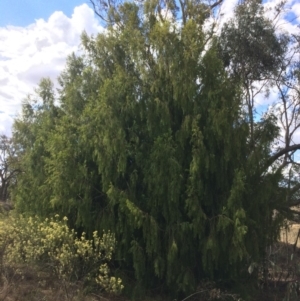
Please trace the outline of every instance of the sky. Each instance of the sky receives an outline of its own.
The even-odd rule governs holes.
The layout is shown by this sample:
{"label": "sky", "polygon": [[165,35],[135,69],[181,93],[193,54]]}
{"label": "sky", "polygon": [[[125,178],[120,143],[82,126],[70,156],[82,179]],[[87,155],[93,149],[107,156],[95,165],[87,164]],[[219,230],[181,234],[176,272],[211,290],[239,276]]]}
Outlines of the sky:
{"label": "sky", "polygon": [[41,78],[46,77],[50,77],[55,84],[58,76],[63,69],[68,55],[77,51],[80,44],[80,35],[85,30],[89,35],[101,32],[102,28],[87,1],[83,0],[0,0],[0,120],[0,135],[4,134],[10,136],[12,127],[13,119],[20,113],[22,101],[36,88]]}
{"label": "sky", "polygon": [[[98,33],[103,30],[88,1],[90,0],[0,0],[0,126],[0,134],[11,135],[13,119],[20,113],[22,102],[37,86],[42,77],[50,77],[55,84],[58,76],[63,69],[68,55],[77,51],[80,44],[80,35],[85,30],[89,35]],[[279,26],[290,32],[297,32],[300,21],[300,0],[288,0],[289,10],[286,17],[279,22]],[[238,0],[225,0],[221,10],[223,21],[232,16],[234,7]],[[268,0],[264,5],[271,7],[282,0]],[[267,106],[266,100],[262,97],[260,105]]]}
{"label": "sky", "polygon": [[1,14],[0,23],[0,27],[4,27],[9,25],[25,27],[35,22],[35,20],[42,19],[46,20],[56,11],[62,11],[67,17],[71,17],[73,13],[75,7],[85,3],[87,4],[90,2],[87,0],[51,0],[47,1],[41,0],[0,0],[0,10]]}

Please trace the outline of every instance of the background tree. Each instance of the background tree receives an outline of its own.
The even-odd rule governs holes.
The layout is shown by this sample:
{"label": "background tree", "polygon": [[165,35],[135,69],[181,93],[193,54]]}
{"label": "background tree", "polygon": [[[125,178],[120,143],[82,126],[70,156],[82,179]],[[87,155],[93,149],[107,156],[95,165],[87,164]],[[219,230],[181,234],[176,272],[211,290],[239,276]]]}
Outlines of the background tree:
{"label": "background tree", "polygon": [[9,198],[9,189],[11,185],[15,184],[16,179],[18,172],[19,174],[19,169],[15,166],[18,159],[16,156],[16,150],[13,144],[12,139],[2,134],[0,137],[0,201],[6,202]]}
{"label": "background tree", "polygon": [[241,82],[243,90],[242,100],[245,107],[245,113],[249,119],[251,144],[249,147],[255,149],[255,97],[259,94],[266,88],[270,87],[273,83],[273,78],[277,76],[282,70],[282,66],[287,47],[289,40],[288,36],[283,34],[280,35],[276,34],[273,22],[265,17],[264,9],[260,1],[248,0],[237,6],[235,10],[235,14],[234,18],[224,25],[220,37],[221,56],[228,71],[231,75]]}
{"label": "background tree", "polygon": [[36,214],[43,216],[48,214],[51,207],[51,193],[49,185],[47,185],[47,177],[46,162],[49,155],[46,146],[50,142],[49,138],[54,127],[56,119],[59,113],[59,109],[54,105],[54,96],[53,85],[50,79],[42,79],[36,91],[35,95],[28,96],[24,101],[22,107],[22,113],[20,117],[15,120],[13,127],[13,141],[17,151],[17,155],[19,159],[18,169],[22,171],[17,178],[18,182],[13,192],[13,198],[16,205],[20,211]]}
{"label": "background tree", "polygon": [[[298,172],[297,163],[293,158],[300,145],[295,139],[299,126],[298,108],[299,104],[299,79],[298,75],[299,59],[299,37],[277,30],[277,19],[284,10],[284,1],[275,7],[275,16],[273,20],[266,18],[264,9],[260,1],[246,1],[242,4],[237,6],[234,19],[230,20],[223,28],[219,40],[222,59],[230,75],[240,81],[243,89],[242,102],[244,106],[244,112],[249,120],[251,135],[250,151],[255,152],[259,144],[256,139],[261,136],[255,133],[256,126],[260,116],[256,110],[258,97],[266,99],[271,92],[278,96],[266,114],[273,114],[281,132],[277,139],[273,141],[272,154],[266,163],[270,167],[280,172],[284,169],[294,170],[293,175],[287,178],[284,186],[295,186],[290,196],[298,189],[294,184],[299,181],[294,178]],[[297,205],[295,200],[286,202],[285,206]]]}
{"label": "background tree", "polygon": [[[299,83],[297,77],[299,46],[296,37],[285,32],[278,30],[277,23],[279,17],[285,9],[285,3],[283,2],[276,6],[273,20],[267,18],[261,1],[246,1],[236,7],[234,18],[223,27],[219,40],[220,54],[229,75],[240,83],[243,91],[241,101],[243,105],[243,112],[250,126],[250,133],[248,143],[249,159],[256,161],[260,157],[261,145],[266,138],[271,144],[261,169],[259,173],[262,181],[273,178],[277,184],[272,193],[263,201],[268,207],[263,208],[269,213],[267,218],[259,223],[266,231],[273,226],[270,221],[273,210],[291,218],[291,213],[297,213],[290,207],[300,204],[297,196],[299,188],[299,171],[298,164],[293,158],[300,145],[296,143],[297,130],[299,129],[298,109],[299,103]],[[270,93],[278,96],[260,121],[261,112],[257,112],[257,99],[267,98]],[[270,244],[275,239],[271,235],[270,239],[259,242],[262,247],[261,254],[263,254],[265,246]],[[279,131],[277,136],[270,140],[272,128],[277,125]],[[266,122],[266,115],[268,120],[273,122]],[[261,165],[261,161],[256,164]]]}

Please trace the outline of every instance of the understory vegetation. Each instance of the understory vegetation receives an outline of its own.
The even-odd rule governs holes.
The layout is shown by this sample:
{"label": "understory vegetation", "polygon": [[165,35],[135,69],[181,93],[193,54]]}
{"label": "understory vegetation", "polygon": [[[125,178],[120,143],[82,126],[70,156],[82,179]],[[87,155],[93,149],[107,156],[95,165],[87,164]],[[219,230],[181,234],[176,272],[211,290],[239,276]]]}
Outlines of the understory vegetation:
{"label": "understory vegetation", "polygon": [[[300,46],[300,35],[283,31],[277,26],[279,17],[284,11],[286,2],[281,2],[271,11],[265,9],[261,1],[253,0],[242,1],[235,9],[233,18],[220,25],[217,18],[222,0],[214,3],[195,0],[163,1],[150,0],[122,2],[101,0],[91,2],[105,29],[95,36],[82,35],[80,52],[68,57],[65,69],[58,78],[60,88],[56,91],[49,78],[42,79],[35,93],[24,100],[21,114],[15,119],[12,139],[1,139],[1,148],[8,152],[3,158],[2,194],[13,201],[16,213],[1,222],[1,243],[6,264],[41,264],[65,284],[79,283],[111,293],[120,293],[134,300],[144,299],[146,293],[165,300],[240,299],[251,300],[260,288],[291,282],[294,286],[289,291],[298,294],[296,286],[297,270],[291,274],[281,270],[281,279],[274,275],[283,268],[273,260],[278,240],[286,220],[295,220],[300,213],[295,208],[300,205],[299,159],[297,139],[300,125]],[[260,105],[270,98],[274,99],[268,107]],[[58,213],[64,220],[53,217]]]}
{"label": "understory vegetation", "polygon": [[[37,281],[41,280],[38,275],[43,272],[52,277],[54,281],[60,282],[61,286],[65,294],[66,300],[71,300],[72,284],[81,283],[81,294],[87,289],[104,292],[116,295],[120,294],[123,288],[121,279],[111,275],[109,265],[111,262],[115,246],[115,237],[111,232],[104,233],[99,237],[97,231],[93,231],[93,240],[87,240],[84,231],[79,237],[74,230],[69,229],[66,223],[67,219],[65,216],[61,222],[58,215],[53,218],[42,220],[37,217],[28,217],[9,215],[11,216],[2,216],[0,222],[0,275],[2,284],[9,281],[7,274],[10,269],[14,269],[13,273],[19,273],[22,277],[22,271],[29,269],[35,270]],[[2,292],[1,300],[5,300],[5,292]],[[6,286],[6,293],[9,294],[9,288]]]}

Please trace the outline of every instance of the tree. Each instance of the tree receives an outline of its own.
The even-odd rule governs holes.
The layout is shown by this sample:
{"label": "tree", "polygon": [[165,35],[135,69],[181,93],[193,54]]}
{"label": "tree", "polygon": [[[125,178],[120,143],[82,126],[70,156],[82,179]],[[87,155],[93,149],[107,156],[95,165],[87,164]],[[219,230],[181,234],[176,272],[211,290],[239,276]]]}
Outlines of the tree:
{"label": "tree", "polygon": [[[245,27],[244,23],[233,24],[220,38],[203,29],[210,11],[217,7],[196,1],[181,1],[178,8],[175,2],[145,1],[139,4],[129,2],[107,5],[107,31],[92,38],[82,34],[83,56],[70,56],[65,70],[60,77],[59,106],[55,106],[50,82],[44,81],[38,90],[43,103],[39,106],[24,104],[22,118],[16,121],[14,136],[22,151],[24,174],[19,180],[15,192],[20,209],[41,214],[57,209],[70,217],[70,222],[83,231],[109,229],[116,233],[118,266],[134,274],[138,286],[152,288],[159,284],[175,293],[192,291],[203,277],[227,280],[235,279],[246,273],[251,261],[258,261],[264,257],[266,247],[277,239],[282,219],[286,217],[287,199],[295,199],[298,193],[297,183],[289,187],[285,182],[292,183],[282,168],[278,168],[281,159],[298,149],[300,145],[291,145],[274,150],[274,143],[281,137],[276,112],[269,112],[260,119],[254,118],[254,109],[247,94],[253,82],[278,75],[286,49],[273,31],[269,22],[265,20],[258,4],[241,7],[236,11],[246,11],[254,21],[253,44],[260,48],[259,40],[266,36],[272,41],[271,49],[266,44],[263,49],[264,56],[256,58],[242,45],[247,64],[243,65],[238,47],[231,47],[229,36]],[[272,217],[275,209],[279,210],[277,217]],[[248,41],[241,35],[244,44]]]}
{"label": "tree", "polygon": [[250,147],[254,148],[255,101],[255,96],[261,92],[263,88],[270,86],[272,82],[271,78],[276,76],[281,69],[283,60],[288,43],[288,39],[287,35],[282,34],[278,36],[275,31],[274,25],[271,20],[267,19],[264,14],[264,10],[260,1],[252,0],[248,0],[237,6],[235,10],[235,17],[223,26],[220,38],[221,57],[229,73],[240,81],[244,92],[242,101],[245,106],[245,111],[249,120],[251,130],[250,135],[252,142]]}
{"label": "tree", "polygon": [[0,201],[6,202],[9,198],[9,189],[11,185],[15,184],[16,177],[19,172],[19,170],[15,165],[18,159],[16,156],[16,150],[14,147],[11,139],[4,135],[1,135],[0,138]]}
{"label": "tree", "polygon": [[[249,145],[249,158],[260,158],[256,154],[260,149],[266,138],[271,144],[261,169],[259,172],[262,179],[274,177],[278,187],[275,194],[271,194],[264,204],[270,204],[268,218],[260,223],[267,233],[269,227],[274,227],[270,221],[271,212],[275,211],[290,219],[294,218],[292,213],[298,213],[291,207],[300,204],[298,197],[299,183],[299,171],[298,164],[293,158],[300,145],[294,143],[299,127],[298,107],[299,103],[299,81],[296,75],[299,63],[297,56],[299,52],[299,44],[296,36],[280,31],[277,27],[278,20],[285,8],[285,2],[279,3],[275,8],[274,19],[266,18],[264,8],[261,1],[246,1],[236,7],[234,18],[223,27],[219,40],[220,54],[230,76],[240,82],[243,91],[241,101],[244,107],[243,111],[250,125]],[[273,104],[267,111],[259,123],[257,110],[257,98],[267,98],[271,92],[277,96]],[[265,122],[266,117],[273,119],[272,127],[277,126],[278,134],[272,138],[270,124]],[[264,254],[264,248],[274,240],[273,236],[259,243],[263,247],[260,254]],[[268,126],[263,130],[264,125]],[[265,134],[262,136],[262,129]]]}
{"label": "tree", "polygon": [[54,96],[53,85],[50,79],[41,79],[39,86],[36,90],[34,95],[28,96],[24,101],[22,107],[22,113],[20,117],[15,120],[13,127],[13,143],[17,150],[16,153],[19,159],[17,167],[21,172],[17,178],[17,184],[13,191],[13,198],[17,208],[21,211],[35,214],[46,215],[51,211],[50,207],[51,195],[50,188],[46,181],[47,173],[45,162],[47,161],[48,153],[46,146],[48,144],[51,131],[54,128],[56,119],[59,113],[59,109],[54,105]]}
{"label": "tree", "polygon": [[255,152],[257,144],[255,130],[255,125],[257,124],[256,99],[264,94],[266,99],[270,92],[277,93],[277,98],[269,109],[266,115],[273,115],[276,120],[274,120],[281,130],[281,135],[273,142],[272,153],[264,166],[264,170],[271,167],[279,172],[287,168],[294,171],[285,181],[285,187],[293,188],[292,192],[288,194],[285,205],[289,207],[299,204],[294,198],[294,193],[299,185],[294,186],[297,181],[294,175],[298,173],[297,163],[293,158],[300,145],[293,142],[299,128],[298,108],[300,99],[298,70],[299,64],[297,57],[299,53],[299,37],[277,30],[276,26],[277,20],[284,10],[285,3],[281,2],[275,9],[275,16],[273,20],[267,19],[261,2],[248,0],[236,7],[234,19],[230,20],[223,28],[219,40],[221,57],[230,75],[242,83],[243,97],[241,101],[244,106],[244,111],[251,126],[251,152]]}

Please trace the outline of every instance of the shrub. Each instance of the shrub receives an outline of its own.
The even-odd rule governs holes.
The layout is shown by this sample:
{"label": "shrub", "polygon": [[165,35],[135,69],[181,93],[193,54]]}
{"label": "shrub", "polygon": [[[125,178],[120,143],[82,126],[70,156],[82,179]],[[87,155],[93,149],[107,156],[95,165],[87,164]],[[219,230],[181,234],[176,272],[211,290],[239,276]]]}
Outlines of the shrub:
{"label": "shrub", "polygon": [[59,279],[66,281],[83,280],[92,280],[104,290],[108,292],[117,294],[121,292],[123,288],[121,279],[110,276],[110,270],[108,264],[111,260],[115,245],[115,236],[110,232],[103,232],[101,239],[96,230],[93,234],[93,239],[88,240],[84,232],[79,239],[76,232],[68,228],[66,216],[60,221],[58,214],[53,218],[41,220],[37,217],[31,217],[27,218],[22,216],[14,217],[10,216],[6,221],[1,221],[0,242],[0,248],[5,246],[5,260],[10,263],[21,263],[45,265],[55,273]]}

